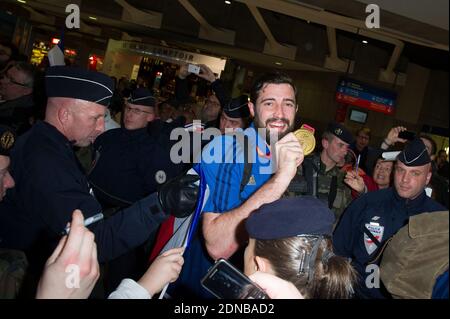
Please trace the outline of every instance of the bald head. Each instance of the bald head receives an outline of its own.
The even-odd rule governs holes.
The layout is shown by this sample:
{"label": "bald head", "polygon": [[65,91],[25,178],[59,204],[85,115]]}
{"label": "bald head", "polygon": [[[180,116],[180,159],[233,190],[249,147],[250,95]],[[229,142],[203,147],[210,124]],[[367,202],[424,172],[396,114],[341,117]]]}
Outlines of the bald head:
{"label": "bald head", "polygon": [[397,160],[395,165],[394,184],[398,194],[403,198],[408,199],[413,199],[420,195],[430,180],[432,175],[431,166],[431,162],[420,166],[408,166],[403,163],[399,160]]}
{"label": "bald head", "polygon": [[48,98],[45,120],[56,128],[70,141],[76,145],[82,147],[87,146],[94,142],[95,138],[104,131],[104,120],[106,112],[106,107],[100,104],[79,99],[56,97]]}

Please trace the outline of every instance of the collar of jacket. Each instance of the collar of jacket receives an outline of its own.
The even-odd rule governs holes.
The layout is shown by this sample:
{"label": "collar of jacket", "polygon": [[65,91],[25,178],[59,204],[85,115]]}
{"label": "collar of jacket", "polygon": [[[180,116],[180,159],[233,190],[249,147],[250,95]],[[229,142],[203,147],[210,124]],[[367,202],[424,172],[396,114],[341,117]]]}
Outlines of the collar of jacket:
{"label": "collar of jacket", "polygon": [[401,197],[396,190],[394,185],[394,187],[392,187],[396,205],[402,208],[404,208],[408,209],[408,212],[415,212],[421,209],[427,197],[427,196],[424,189],[416,198],[412,199],[406,199]]}

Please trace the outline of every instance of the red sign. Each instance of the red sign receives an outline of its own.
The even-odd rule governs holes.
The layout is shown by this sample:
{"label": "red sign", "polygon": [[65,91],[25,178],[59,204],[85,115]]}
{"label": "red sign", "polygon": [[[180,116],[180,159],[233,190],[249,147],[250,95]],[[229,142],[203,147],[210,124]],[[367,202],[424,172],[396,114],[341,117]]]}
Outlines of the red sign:
{"label": "red sign", "polygon": [[338,92],[336,94],[336,100],[339,102],[357,106],[371,110],[383,113],[390,115],[394,113],[394,109],[393,108],[383,104],[381,104],[367,100],[342,94]]}

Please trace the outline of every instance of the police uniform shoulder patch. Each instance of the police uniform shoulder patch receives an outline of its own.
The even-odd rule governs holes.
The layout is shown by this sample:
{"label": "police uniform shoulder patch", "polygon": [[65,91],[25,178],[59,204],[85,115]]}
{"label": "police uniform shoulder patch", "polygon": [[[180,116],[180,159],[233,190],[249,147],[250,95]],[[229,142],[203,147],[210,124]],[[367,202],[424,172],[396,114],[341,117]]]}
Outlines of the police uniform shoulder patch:
{"label": "police uniform shoulder patch", "polygon": [[6,131],[1,135],[0,140],[0,145],[4,150],[8,150],[14,145],[15,139],[14,135],[13,133],[9,131]]}

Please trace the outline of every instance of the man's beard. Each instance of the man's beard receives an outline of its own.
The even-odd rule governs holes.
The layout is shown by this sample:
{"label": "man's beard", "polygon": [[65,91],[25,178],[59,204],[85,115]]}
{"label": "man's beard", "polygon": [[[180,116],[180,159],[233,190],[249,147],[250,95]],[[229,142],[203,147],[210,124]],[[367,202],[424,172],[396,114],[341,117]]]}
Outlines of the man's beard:
{"label": "man's beard", "polygon": [[[255,113],[254,124],[255,122],[255,127],[257,130],[260,129],[265,129],[266,135],[266,142],[269,146],[272,139],[272,141],[277,141],[281,139],[289,133],[293,131],[294,129],[294,123],[290,124],[288,119],[286,118],[270,118],[266,120],[265,124],[261,122],[260,117],[256,114]],[[287,126],[287,128],[284,132],[280,132],[276,130],[271,133],[270,129],[268,127],[269,124],[276,121],[280,121],[284,122]],[[274,136],[271,140],[271,134],[274,134]]]}

